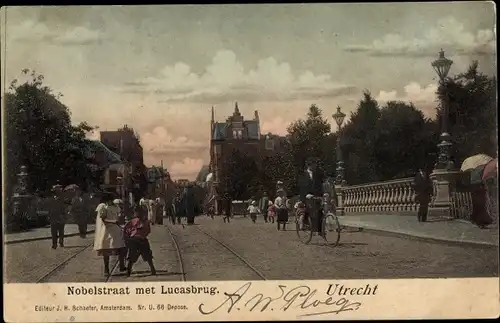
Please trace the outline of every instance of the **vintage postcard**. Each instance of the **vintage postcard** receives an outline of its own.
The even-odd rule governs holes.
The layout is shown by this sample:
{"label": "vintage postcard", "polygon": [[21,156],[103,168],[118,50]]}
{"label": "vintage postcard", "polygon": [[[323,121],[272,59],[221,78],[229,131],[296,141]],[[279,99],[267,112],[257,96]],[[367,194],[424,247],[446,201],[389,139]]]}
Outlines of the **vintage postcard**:
{"label": "vintage postcard", "polygon": [[496,6],[490,1],[429,3],[245,4],[210,5],[1,7],[1,20],[4,318],[6,322],[93,322],[333,320],[375,319],[490,318],[499,317],[498,161],[496,43]]}

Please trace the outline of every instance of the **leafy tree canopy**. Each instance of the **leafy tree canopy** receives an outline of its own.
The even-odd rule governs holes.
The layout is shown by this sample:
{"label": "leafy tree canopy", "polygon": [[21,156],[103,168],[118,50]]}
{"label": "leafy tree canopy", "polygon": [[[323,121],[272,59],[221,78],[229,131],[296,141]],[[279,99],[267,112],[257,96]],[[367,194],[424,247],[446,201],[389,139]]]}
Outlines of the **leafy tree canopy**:
{"label": "leafy tree canopy", "polygon": [[27,166],[29,175],[29,186],[31,190],[46,190],[57,182],[64,185],[74,183],[85,188],[89,170],[86,166],[85,149],[86,149],[85,134],[93,128],[84,122],[76,126],[72,126],[69,109],[60,100],[62,94],[55,95],[50,87],[43,84],[44,77],[28,69],[24,69],[21,74],[29,79],[21,83],[17,80],[13,81],[6,96],[6,132],[8,137],[6,151],[7,169],[11,170],[8,176],[8,187],[12,187],[16,180],[16,175],[21,165]]}

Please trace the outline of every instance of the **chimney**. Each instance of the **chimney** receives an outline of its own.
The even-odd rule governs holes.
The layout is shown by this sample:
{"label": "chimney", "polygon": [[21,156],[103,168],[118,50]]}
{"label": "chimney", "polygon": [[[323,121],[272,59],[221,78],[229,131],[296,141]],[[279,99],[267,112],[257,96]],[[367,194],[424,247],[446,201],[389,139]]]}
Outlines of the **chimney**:
{"label": "chimney", "polygon": [[254,119],[258,121],[259,119],[259,115],[257,110],[255,110],[255,115]]}

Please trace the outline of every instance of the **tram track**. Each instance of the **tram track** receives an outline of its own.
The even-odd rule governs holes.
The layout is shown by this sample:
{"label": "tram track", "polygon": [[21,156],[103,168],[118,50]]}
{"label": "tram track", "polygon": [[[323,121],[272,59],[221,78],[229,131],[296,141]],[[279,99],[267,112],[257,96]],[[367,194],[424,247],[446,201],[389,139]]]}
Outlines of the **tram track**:
{"label": "tram track", "polygon": [[244,263],[246,267],[250,269],[258,276],[263,280],[267,280],[267,278],[257,269],[249,262],[237,252],[233,249],[223,242],[216,238],[212,235],[199,228],[195,227],[196,230],[203,234],[207,236],[211,239],[215,241],[220,245],[230,252],[232,254],[237,257],[240,261]]}
{"label": "tram track", "polygon": [[89,248],[93,246],[93,241],[86,245],[76,252],[72,254],[66,258],[43,275],[43,276],[36,280],[36,283],[45,283],[50,277],[56,273],[62,268],[79,255],[81,254]]}

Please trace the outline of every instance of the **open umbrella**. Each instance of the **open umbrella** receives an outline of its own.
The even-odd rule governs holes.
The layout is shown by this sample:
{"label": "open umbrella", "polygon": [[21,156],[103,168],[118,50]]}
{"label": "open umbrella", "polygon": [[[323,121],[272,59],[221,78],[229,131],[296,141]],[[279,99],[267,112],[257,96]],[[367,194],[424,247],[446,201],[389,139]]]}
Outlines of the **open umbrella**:
{"label": "open umbrella", "polygon": [[488,164],[493,158],[487,155],[483,154],[479,154],[466,158],[464,161],[460,169],[461,171],[465,171],[474,169],[480,166]]}
{"label": "open umbrella", "polygon": [[64,191],[76,190],[79,189],[79,186],[75,184],[71,184],[69,185],[64,188]]}
{"label": "open umbrella", "polygon": [[498,159],[496,158],[492,160],[487,164],[485,166],[482,173],[482,180],[486,180],[493,177],[496,177],[498,173]]}

